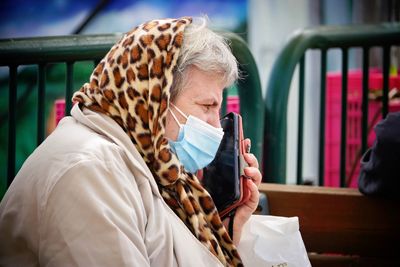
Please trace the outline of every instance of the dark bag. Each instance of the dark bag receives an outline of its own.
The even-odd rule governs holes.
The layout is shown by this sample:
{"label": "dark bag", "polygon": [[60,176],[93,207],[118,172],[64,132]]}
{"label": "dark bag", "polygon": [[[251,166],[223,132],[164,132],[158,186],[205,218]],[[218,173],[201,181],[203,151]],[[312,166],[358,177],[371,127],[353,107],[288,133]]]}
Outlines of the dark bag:
{"label": "dark bag", "polygon": [[400,198],[400,112],[389,113],[387,117],[376,125],[374,129],[376,134],[376,139],[372,147],[366,151],[361,160],[361,166],[358,185],[360,192],[366,195],[387,197],[390,198]]}

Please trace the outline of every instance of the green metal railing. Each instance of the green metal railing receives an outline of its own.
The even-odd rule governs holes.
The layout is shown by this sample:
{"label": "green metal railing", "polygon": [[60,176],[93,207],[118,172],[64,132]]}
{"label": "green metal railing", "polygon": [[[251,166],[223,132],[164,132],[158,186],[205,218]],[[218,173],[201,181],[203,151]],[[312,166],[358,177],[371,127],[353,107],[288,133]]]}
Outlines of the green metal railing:
{"label": "green metal railing", "polygon": [[363,116],[361,122],[362,133],[360,137],[362,141],[362,153],[367,149],[368,106],[368,98],[369,62],[368,57],[370,49],[374,47],[383,47],[383,88],[382,111],[383,118],[388,112],[389,60],[391,46],[398,46],[400,42],[400,23],[390,23],[392,24],[371,25],[325,26],[300,31],[294,34],[279,54],[273,67],[269,80],[265,102],[264,155],[263,161],[264,171],[264,181],[286,183],[286,148],[288,99],[291,82],[296,66],[299,66],[299,120],[297,154],[297,183],[302,183],[303,147],[303,132],[304,98],[305,54],[307,50],[314,49],[320,50],[320,60],[321,64],[320,75],[320,101],[319,141],[319,151],[318,176],[319,184],[323,186],[324,168],[325,116],[326,82],[327,68],[327,51],[332,48],[339,48],[342,53],[342,98],[341,121],[340,170],[340,185],[345,186],[346,138],[348,67],[349,59],[348,54],[350,48],[361,48],[363,52],[362,107]]}
{"label": "green metal railing", "polygon": [[[96,64],[121,37],[120,33],[110,35],[80,35],[10,39],[0,40],[0,66],[7,66],[9,70],[8,133],[7,178],[7,185],[10,185],[17,171],[15,162],[16,158],[16,123],[18,79],[18,67],[24,65],[38,65],[38,81],[37,85],[38,93],[38,102],[37,111],[38,115],[37,128],[37,146],[41,143],[45,137],[44,99],[46,94],[46,75],[48,66],[54,63],[62,63],[66,65],[65,95],[67,100],[71,99],[72,93],[78,88],[73,88],[74,74],[74,64],[80,61],[92,61]],[[239,92],[241,113],[243,117],[244,125],[243,125],[246,136],[252,139],[253,143],[252,150],[260,161],[262,154],[262,135],[263,119],[263,104],[260,80],[255,62],[245,42],[239,37],[232,33],[225,33],[226,37],[230,39],[232,50],[238,61],[244,78],[237,85]],[[71,108],[71,102],[66,100],[66,115]]]}

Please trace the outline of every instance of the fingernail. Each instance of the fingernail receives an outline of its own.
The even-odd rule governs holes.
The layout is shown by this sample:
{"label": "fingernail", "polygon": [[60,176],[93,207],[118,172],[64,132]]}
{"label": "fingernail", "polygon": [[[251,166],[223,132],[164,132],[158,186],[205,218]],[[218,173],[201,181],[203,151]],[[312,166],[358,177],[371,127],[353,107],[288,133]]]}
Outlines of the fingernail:
{"label": "fingernail", "polygon": [[249,143],[246,150],[247,153],[250,153],[251,149],[251,143]]}

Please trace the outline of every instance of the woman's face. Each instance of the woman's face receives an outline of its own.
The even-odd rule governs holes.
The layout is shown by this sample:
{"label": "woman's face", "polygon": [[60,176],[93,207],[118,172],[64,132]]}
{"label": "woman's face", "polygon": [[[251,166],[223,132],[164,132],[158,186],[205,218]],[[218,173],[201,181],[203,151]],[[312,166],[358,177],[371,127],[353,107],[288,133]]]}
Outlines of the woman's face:
{"label": "woman's face", "polygon": [[[206,122],[215,127],[220,127],[219,116],[222,100],[222,95],[225,85],[222,81],[220,75],[207,73],[202,71],[195,67],[190,67],[188,75],[188,81],[184,87],[175,99],[173,103],[176,106],[187,116],[192,115]],[[165,137],[176,141],[179,131],[179,127],[169,111],[167,115]],[[172,110],[177,117],[181,124],[186,124],[186,119],[178,112],[176,112],[172,107]]]}

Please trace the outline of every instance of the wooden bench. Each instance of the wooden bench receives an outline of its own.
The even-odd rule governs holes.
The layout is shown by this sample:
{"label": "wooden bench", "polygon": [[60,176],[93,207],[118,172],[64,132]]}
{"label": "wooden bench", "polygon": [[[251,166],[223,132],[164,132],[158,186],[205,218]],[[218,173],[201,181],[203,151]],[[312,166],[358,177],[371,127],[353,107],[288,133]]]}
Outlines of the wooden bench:
{"label": "wooden bench", "polygon": [[312,266],[400,266],[399,246],[400,236],[400,200],[393,200],[373,198],[364,196],[357,189],[343,188],[334,188],[300,185],[287,185],[267,183],[262,183],[259,191],[266,194],[270,215],[283,216],[299,216],[300,229]]}

